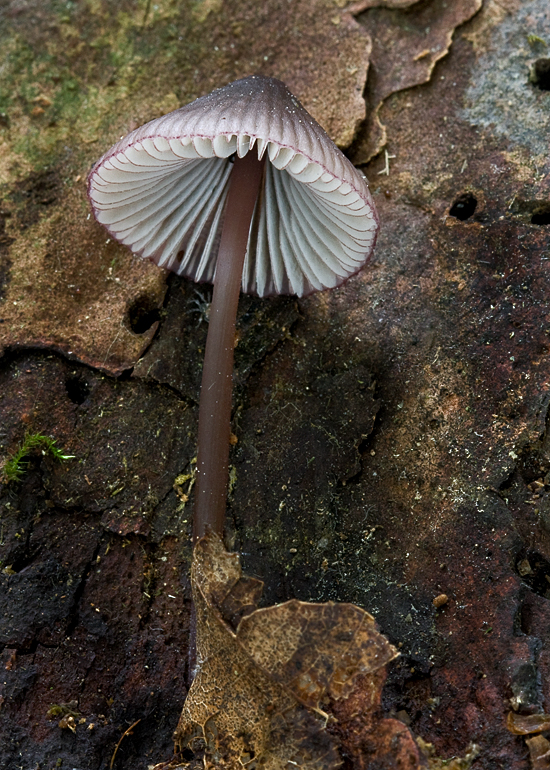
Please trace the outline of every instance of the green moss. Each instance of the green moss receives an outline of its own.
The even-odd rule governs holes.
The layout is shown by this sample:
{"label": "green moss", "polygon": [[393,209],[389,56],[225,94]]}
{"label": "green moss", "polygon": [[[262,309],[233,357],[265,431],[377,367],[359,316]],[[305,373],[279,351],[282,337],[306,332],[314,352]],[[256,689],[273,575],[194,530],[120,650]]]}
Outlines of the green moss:
{"label": "green moss", "polygon": [[64,460],[73,459],[74,456],[64,454],[62,450],[56,445],[56,441],[50,437],[39,434],[33,434],[27,433],[21,445],[13,455],[6,461],[3,471],[3,479],[7,483],[20,481],[25,471],[27,464],[26,459],[33,451],[37,449],[41,450],[42,454],[48,454],[60,461]]}
{"label": "green moss", "polygon": [[547,45],[546,41],[537,35],[535,34],[529,34],[527,37],[528,42],[531,47],[535,47],[539,45],[546,47]]}
{"label": "green moss", "polygon": [[3,134],[14,153],[30,163],[35,171],[67,162],[67,154],[77,163],[83,155],[90,155],[90,144],[112,141],[112,127],[133,119],[147,103],[163,101],[167,91],[172,92],[166,70],[173,69],[179,42],[178,26],[173,18],[185,16],[185,10],[175,1],[123,3],[121,8],[94,0],[89,0],[78,8],[75,3],[48,1],[44,9],[47,19],[39,29],[14,23],[4,25],[0,38],[2,52],[2,71],[0,79],[0,113],[8,116]]}

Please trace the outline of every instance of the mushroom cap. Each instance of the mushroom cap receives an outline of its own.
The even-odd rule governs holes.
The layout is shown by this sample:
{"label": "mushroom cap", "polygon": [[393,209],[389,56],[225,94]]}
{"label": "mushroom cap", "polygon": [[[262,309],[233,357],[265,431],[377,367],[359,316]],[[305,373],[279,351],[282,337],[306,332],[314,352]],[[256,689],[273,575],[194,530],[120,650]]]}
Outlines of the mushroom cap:
{"label": "mushroom cap", "polygon": [[253,75],[234,82],[138,128],[116,143],[94,166],[88,178],[88,193],[95,217],[117,239],[135,253],[194,281],[213,282],[233,156],[255,151],[260,159],[267,153],[264,178],[251,224],[242,279],[242,291],[263,296],[282,293],[300,296],[339,285],[364,265],[373,251],[379,222],[365,176],[357,170],[280,80]]}

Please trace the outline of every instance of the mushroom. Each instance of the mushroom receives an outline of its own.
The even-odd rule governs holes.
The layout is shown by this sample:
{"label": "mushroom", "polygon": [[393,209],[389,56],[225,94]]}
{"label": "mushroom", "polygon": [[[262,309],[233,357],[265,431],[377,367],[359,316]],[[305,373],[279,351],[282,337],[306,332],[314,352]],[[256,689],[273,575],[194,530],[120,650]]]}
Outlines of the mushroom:
{"label": "mushroom", "polygon": [[293,294],[302,297],[312,292],[335,287],[360,270],[373,252],[379,223],[365,177],[350,162],[280,80],[255,75],[234,82],[137,129],[116,143],[94,166],[88,179],[88,193],[95,217],[112,236],[139,255],[194,281],[214,283],[200,397],[196,497],[193,538],[196,542],[208,529],[223,535],[227,490],[235,323],[240,290],[258,295]]}

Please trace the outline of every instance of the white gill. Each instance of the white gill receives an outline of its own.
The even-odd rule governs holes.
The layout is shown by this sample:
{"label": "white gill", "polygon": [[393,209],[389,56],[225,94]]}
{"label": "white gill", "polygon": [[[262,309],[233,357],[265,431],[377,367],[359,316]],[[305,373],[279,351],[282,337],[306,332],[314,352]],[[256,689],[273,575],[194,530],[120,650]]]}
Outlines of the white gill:
{"label": "white gill", "polygon": [[352,187],[300,153],[271,141],[246,135],[170,138],[159,136],[143,139],[106,159],[92,175],[89,193],[97,218],[114,236],[143,257],[153,259],[161,266],[200,281],[212,281],[215,276],[215,261],[232,163],[227,159],[236,153],[240,158],[255,148],[259,156],[268,155],[264,185],[251,227],[242,281],[242,290],[263,296],[274,293],[292,293],[301,296],[312,291],[335,286],[357,271],[370,249],[376,233],[376,223],[370,204]]}

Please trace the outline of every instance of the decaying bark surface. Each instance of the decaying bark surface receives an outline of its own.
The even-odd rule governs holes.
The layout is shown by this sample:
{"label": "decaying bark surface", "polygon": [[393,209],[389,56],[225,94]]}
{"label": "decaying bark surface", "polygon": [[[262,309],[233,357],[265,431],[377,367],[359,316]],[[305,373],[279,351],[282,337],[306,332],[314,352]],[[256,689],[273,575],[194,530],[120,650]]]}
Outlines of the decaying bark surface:
{"label": "decaying bark surface", "polygon": [[[70,459],[57,461],[46,448],[32,450],[20,481],[0,488],[0,645],[0,766],[4,768],[108,768],[118,743],[113,767],[140,770],[169,757],[186,692],[192,480],[198,391],[207,324],[208,293],[135,260],[88,217],[84,179],[92,161],[125,131],[236,77],[258,72],[285,78],[316,117],[365,169],[383,223],[374,262],[340,289],[303,300],[242,298],[239,317],[228,546],[241,553],[244,571],[264,581],[264,606],[288,601],[353,603],[371,613],[400,656],[390,664],[380,714],[421,740],[425,762],[437,768],[440,757],[464,757],[459,767],[517,770],[548,767],[548,735],[530,731],[550,710],[550,357],[550,235],[549,86],[542,62],[550,57],[548,0],[487,0],[476,2],[361,2],[350,12],[337,0],[289,3],[101,1],[62,4],[0,0],[0,149],[0,451],[2,462],[22,446],[26,433],[50,436]],[[359,692],[349,704],[346,767],[369,768],[369,747]],[[370,131],[361,92],[377,112],[376,132]],[[387,746],[400,743],[393,726]]]}

